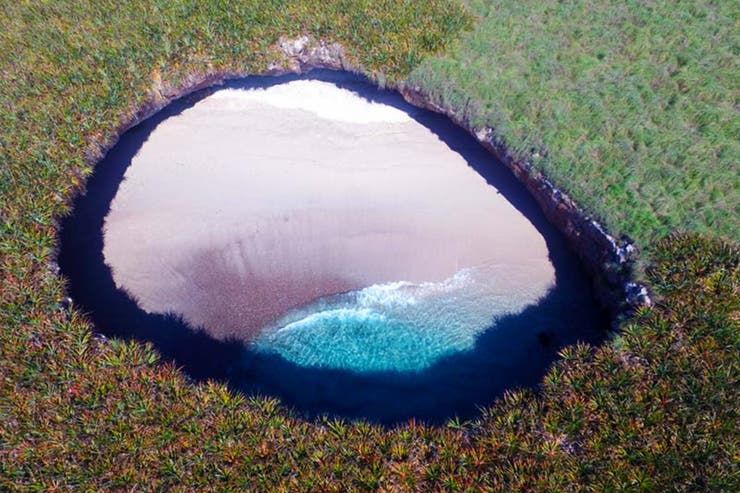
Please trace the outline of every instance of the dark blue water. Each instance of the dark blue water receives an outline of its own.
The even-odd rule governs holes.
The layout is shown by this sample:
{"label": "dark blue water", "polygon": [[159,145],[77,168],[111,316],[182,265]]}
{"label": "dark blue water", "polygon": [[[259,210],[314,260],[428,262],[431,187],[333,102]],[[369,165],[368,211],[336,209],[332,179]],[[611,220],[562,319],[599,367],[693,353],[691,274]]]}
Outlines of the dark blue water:
{"label": "dark blue water", "polygon": [[[437,135],[512,203],[533,225],[545,239],[555,271],[555,285],[537,303],[522,306],[487,321],[478,315],[487,313],[486,296],[464,297],[452,281],[444,296],[425,297],[424,303],[417,303],[419,285],[412,296],[405,285],[373,286],[368,290],[322,300],[289,315],[279,325],[291,329],[271,332],[251,346],[239,340],[219,341],[175,316],[146,313],[124,292],[117,288],[103,256],[103,223],[129,164],[158,123],[188,108],[210,93],[209,89],[176,101],[158,114],[127,132],[96,168],[87,185],[87,193],[75,199],[73,214],[62,223],[59,263],[69,282],[69,293],[78,308],[90,314],[97,331],[107,335],[153,342],[165,359],[172,360],[194,378],[222,380],[238,391],[276,396],[303,415],[330,414],[391,424],[413,417],[430,422],[440,422],[456,416],[466,418],[476,415],[479,406],[489,405],[508,388],[537,386],[562,347],[580,341],[597,344],[605,337],[608,322],[592,295],[589,281],[564,239],[546,220],[531,196],[507,169],[486,152],[473,138],[442,116],[410,107],[396,94],[378,90],[361,79],[343,74],[316,72],[300,78],[330,81],[366,98],[402,109]],[[252,77],[227,84],[236,88],[266,87],[299,77]],[[352,334],[363,331],[362,345]],[[478,304],[460,311],[461,303]],[[473,313],[475,321],[463,319]],[[466,328],[475,322],[475,332]]]}

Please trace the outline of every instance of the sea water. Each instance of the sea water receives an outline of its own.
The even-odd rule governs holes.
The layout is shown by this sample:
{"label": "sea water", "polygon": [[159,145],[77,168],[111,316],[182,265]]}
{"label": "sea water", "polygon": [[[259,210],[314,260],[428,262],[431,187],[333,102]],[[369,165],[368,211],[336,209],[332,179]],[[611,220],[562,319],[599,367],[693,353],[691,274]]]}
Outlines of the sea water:
{"label": "sea water", "polygon": [[520,313],[527,305],[535,303],[543,293],[541,287],[531,288],[524,287],[533,270],[542,268],[537,261],[514,266],[490,264],[461,270],[445,281],[416,284],[402,281],[373,285],[363,289],[323,298],[290,312],[264,331],[253,345],[259,350],[277,354],[301,366],[342,369],[360,372],[396,371],[419,371],[428,368],[444,356],[472,349],[478,336],[485,330],[494,330],[498,317]]}
{"label": "sea water", "polygon": [[102,333],[151,341],[162,355],[198,379],[218,379],[245,393],[276,396],[300,412],[314,415],[326,413],[392,423],[411,417],[441,421],[453,416],[470,416],[509,389],[537,384],[563,345],[603,339],[603,321],[586,276],[560,234],[549,224],[526,189],[469,135],[442,116],[409,107],[392,93],[379,91],[352,76],[326,73],[299,78],[249,79],[181,100],[123,135],[88,180],[86,194],[76,199],[74,213],[63,222],[59,263],[70,283],[69,294]]}

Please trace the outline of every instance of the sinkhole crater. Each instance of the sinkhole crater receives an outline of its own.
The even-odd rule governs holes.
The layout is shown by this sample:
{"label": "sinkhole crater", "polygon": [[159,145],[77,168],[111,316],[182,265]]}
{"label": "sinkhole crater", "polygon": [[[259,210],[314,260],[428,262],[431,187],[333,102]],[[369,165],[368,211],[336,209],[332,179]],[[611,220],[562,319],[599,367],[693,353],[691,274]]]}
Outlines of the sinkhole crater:
{"label": "sinkhole crater", "polygon": [[598,343],[605,335],[607,322],[592,294],[589,280],[561,235],[549,224],[524,186],[469,135],[446,118],[408,105],[399,95],[377,89],[359,76],[318,70],[304,76],[250,77],[187,95],[125,133],[96,168],[61,229],[59,262],[75,304],[87,312],[103,334],[149,341],[195,379],[221,379],[240,392],[277,396],[304,415],[330,414],[391,424],[413,417],[430,422],[470,417],[509,388],[537,385],[562,346],[579,341]]}

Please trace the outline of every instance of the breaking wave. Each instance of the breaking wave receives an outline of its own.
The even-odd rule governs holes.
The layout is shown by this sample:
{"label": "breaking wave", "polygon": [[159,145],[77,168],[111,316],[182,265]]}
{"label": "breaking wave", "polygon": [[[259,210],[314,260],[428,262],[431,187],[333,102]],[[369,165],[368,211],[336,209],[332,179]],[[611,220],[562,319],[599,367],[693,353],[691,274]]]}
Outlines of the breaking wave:
{"label": "breaking wave", "polygon": [[257,350],[277,354],[301,366],[343,369],[361,372],[396,371],[421,371],[447,355],[471,349],[482,332],[495,329],[496,320],[502,316],[519,313],[527,306],[536,302],[548,291],[540,284],[526,282],[542,266],[534,262],[530,265],[513,266],[489,265],[465,269],[442,282],[414,284],[409,282],[397,282],[373,285],[363,289],[323,298],[291,312],[263,332],[253,344]]}

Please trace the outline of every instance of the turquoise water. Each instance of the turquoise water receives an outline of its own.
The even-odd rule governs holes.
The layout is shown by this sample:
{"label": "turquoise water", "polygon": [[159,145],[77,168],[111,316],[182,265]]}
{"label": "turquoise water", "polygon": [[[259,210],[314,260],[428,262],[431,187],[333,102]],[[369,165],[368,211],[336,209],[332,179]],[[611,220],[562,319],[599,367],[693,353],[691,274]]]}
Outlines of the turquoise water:
{"label": "turquoise water", "polygon": [[[131,160],[159,123],[193,105],[204,94],[176,102],[151,119],[128,131],[97,166],[87,183],[86,193],[76,198],[73,214],[65,218],[60,235],[59,265],[69,282],[69,294],[104,335],[151,342],[166,361],[171,361],[196,380],[226,382],[230,388],[248,395],[275,396],[302,416],[312,417],[328,415],[394,425],[413,417],[432,423],[445,423],[448,419],[479,416],[481,406],[489,406],[511,389],[537,386],[563,347],[578,342],[598,344],[606,338],[609,319],[599,309],[588,277],[563,238],[546,219],[528,192],[503,165],[495,163],[477,141],[443,117],[402,106],[458,152],[526,216],[545,238],[554,274],[553,284],[543,295],[539,278],[543,265],[477,266],[441,282],[420,284],[396,281],[318,300],[296,309],[263,331],[256,342],[249,346],[238,340],[219,340],[191,326],[177,316],[146,312],[124,291],[117,288],[103,254],[102,225]],[[397,96],[356,85],[360,92],[381,101],[397,101]],[[267,86],[275,84],[275,79],[250,79],[249,85]],[[320,75],[335,80],[339,75],[330,73]],[[243,81],[234,81],[234,87],[242,87]]]}
{"label": "turquoise water", "polygon": [[276,354],[300,366],[349,370],[359,372],[402,371],[420,371],[430,367],[442,357],[472,349],[479,335],[487,330],[495,330],[495,321],[502,316],[520,313],[527,306],[537,302],[549,286],[528,281],[537,278],[535,269],[541,269],[542,263],[534,262],[517,266],[487,265],[462,270],[443,282],[415,284],[402,282],[374,285],[361,290],[324,298],[292,312],[264,331],[253,345],[258,351]]}

